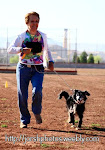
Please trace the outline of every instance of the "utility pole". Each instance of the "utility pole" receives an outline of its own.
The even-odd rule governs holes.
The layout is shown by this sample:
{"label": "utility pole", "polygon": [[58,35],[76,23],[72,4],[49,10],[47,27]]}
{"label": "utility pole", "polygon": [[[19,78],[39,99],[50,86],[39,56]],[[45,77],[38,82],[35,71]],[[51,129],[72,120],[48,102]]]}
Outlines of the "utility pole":
{"label": "utility pole", "polygon": [[69,28],[69,33],[68,42],[69,46],[68,44],[68,61],[70,64],[70,39],[71,33]]}
{"label": "utility pole", "polygon": [[64,41],[63,46],[66,50],[67,48],[67,35],[68,29],[64,29]]}
{"label": "utility pole", "polygon": [[77,63],[77,30],[76,28],[76,33],[75,46],[75,51],[76,55],[75,62],[75,69],[76,71]]}
{"label": "utility pole", "polygon": [[[65,58],[66,57],[67,58],[67,38],[69,38],[67,37],[68,36],[68,29],[64,29],[64,41],[63,41],[63,47],[65,52],[62,54],[65,55],[63,57]],[[65,53],[66,52],[66,53]]]}
{"label": "utility pole", "polygon": [[[8,49],[8,26],[7,29],[7,40],[6,49]],[[6,64],[8,68],[8,52],[6,50],[7,54],[7,57]]]}

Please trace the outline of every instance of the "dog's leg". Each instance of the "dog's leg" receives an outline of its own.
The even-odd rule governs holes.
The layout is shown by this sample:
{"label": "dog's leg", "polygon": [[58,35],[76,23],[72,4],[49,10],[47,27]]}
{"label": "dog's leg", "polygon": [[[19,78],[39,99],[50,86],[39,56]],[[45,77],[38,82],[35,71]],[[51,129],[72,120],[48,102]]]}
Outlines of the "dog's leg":
{"label": "dog's leg", "polygon": [[79,121],[78,128],[81,128],[83,116],[83,114],[80,114],[79,117]]}
{"label": "dog's leg", "polygon": [[71,121],[70,112],[68,110],[68,118],[67,122],[70,123],[71,123]]}
{"label": "dog's leg", "polygon": [[75,120],[74,122],[75,118],[74,120],[74,114],[72,113],[70,113],[70,117],[71,119],[70,123],[74,124],[70,127],[75,127]]}

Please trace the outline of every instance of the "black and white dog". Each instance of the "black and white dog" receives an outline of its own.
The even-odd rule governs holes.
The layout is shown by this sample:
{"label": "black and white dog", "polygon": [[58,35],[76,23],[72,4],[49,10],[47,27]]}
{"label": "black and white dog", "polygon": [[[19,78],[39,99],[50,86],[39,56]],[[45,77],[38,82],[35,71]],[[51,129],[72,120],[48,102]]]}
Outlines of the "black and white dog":
{"label": "black and white dog", "polygon": [[70,127],[74,127],[75,123],[75,115],[76,113],[79,117],[79,119],[78,128],[76,128],[77,130],[81,128],[83,116],[83,114],[85,110],[85,104],[87,97],[85,96],[91,96],[89,95],[91,94],[86,91],[74,90],[74,93],[71,97],[66,91],[62,91],[59,95],[59,99],[61,99],[64,95],[64,97],[66,100],[67,107],[68,113],[69,119],[68,117],[68,122],[74,124]]}

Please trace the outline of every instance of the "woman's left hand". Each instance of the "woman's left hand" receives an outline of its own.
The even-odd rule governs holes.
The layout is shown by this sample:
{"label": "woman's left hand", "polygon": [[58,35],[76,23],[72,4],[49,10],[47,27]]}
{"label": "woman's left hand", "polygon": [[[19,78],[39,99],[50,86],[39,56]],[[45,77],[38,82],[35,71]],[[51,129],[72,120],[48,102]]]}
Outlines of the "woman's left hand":
{"label": "woman's left hand", "polygon": [[48,70],[49,68],[52,72],[54,70],[54,66],[53,62],[49,62],[48,66]]}

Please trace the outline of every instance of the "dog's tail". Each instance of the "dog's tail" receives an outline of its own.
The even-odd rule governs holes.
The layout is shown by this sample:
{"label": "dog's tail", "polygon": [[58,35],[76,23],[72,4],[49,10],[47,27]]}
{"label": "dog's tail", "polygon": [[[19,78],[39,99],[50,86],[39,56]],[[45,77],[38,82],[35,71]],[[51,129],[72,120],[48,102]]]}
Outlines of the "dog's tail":
{"label": "dog's tail", "polygon": [[65,99],[67,100],[69,96],[69,95],[66,91],[62,91],[59,95],[59,99],[60,99],[64,96]]}
{"label": "dog's tail", "polygon": [[85,95],[90,96],[90,93],[86,91],[85,90]]}

